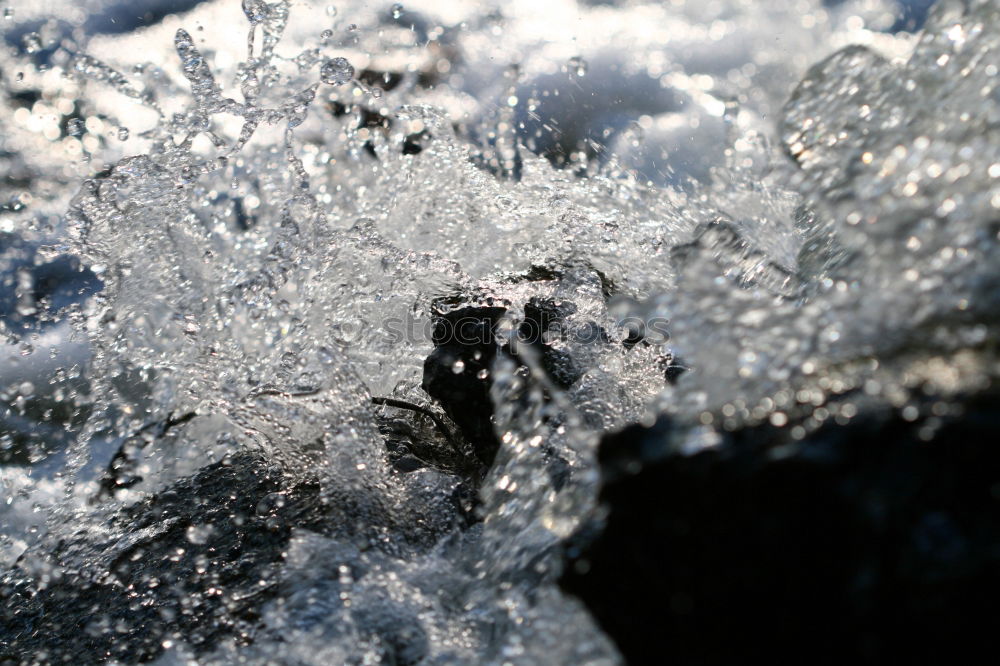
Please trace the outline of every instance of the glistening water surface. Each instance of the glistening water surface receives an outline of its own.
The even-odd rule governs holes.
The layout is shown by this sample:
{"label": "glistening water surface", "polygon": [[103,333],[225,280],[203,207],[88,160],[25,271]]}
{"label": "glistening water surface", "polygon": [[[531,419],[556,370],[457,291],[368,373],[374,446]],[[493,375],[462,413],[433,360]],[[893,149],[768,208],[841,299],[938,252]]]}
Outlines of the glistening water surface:
{"label": "glistening water surface", "polygon": [[[720,433],[767,422],[801,439],[827,422],[847,423],[872,400],[908,409],[912,377],[931,377],[944,395],[983,385],[994,369],[974,354],[995,339],[1000,193],[1000,4],[987,0],[941,0],[922,25],[922,5],[875,0],[747,2],[288,2],[9,2],[0,7],[4,33],[0,227],[1,329],[0,554],[7,586],[71,587],[94,597],[90,622],[41,650],[29,628],[0,646],[18,660],[56,661],[84,645],[106,659],[176,663],[620,663],[619,653],[579,601],[558,589],[563,545],[582,525],[599,520],[597,446],[603,434],[668,413],[677,425],[672,446],[692,453],[719,445]],[[188,499],[194,509],[175,515],[153,509]],[[264,557],[268,538],[280,541],[280,557]]]}

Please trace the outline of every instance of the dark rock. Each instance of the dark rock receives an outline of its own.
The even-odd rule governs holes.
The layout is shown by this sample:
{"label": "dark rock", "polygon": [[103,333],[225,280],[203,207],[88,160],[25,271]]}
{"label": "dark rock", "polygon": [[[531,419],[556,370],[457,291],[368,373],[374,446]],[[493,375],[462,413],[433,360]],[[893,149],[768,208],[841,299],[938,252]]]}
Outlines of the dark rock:
{"label": "dark rock", "polygon": [[[129,536],[103,546],[99,560],[106,563],[106,570],[73,573],[74,556],[94,537],[85,533],[61,542],[45,555],[49,571],[66,573],[53,579],[35,573],[37,566],[27,566],[32,555],[0,578],[0,654],[25,663],[98,663],[114,659],[131,663],[152,660],[162,652],[164,640],[181,639],[198,650],[209,649],[225,636],[251,642],[261,605],[273,595],[272,585],[261,585],[279,563],[293,526],[321,531],[327,519],[316,482],[291,483],[278,468],[248,454],[211,465],[148,500],[120,512],[111,523]],[[281,496],[263,512],[258,510],[269,496]],[[202,532],[208,535],[204,540],[191,535]]]}
{"label": "dark rock", "polygon": [[[560,389],[568,389],[582,378],[587,368],[567,350],[552,344],[550,336],[582,336],[581,329],[568,330],[564,325],[578,310],[578,305],[570,300],[555,297],[550,290],[553,283],[563,280],[573,271],[582,271],[599,280],[604,301],[615,293],[615,286],[601,272],[586,264],[565,266],[534,266],[522,273],[505,275],[467,294],[455,294],[436,300],[432,307],[434,349],[425,361],[422,389],[440,404],[472,449],[482,475],[489,469],[499,448],[492,421],[493,407],[490,397],[493,362],[501,355],[519,362],[518,372],[530,375],[532,371],[524,356],[527,348],[538,360],[535,370],[541,367],[551,384]],[[495,328],[514,305],[520,305],[523,316],[516,333],[516,344],[498,341]],[[601,325],[590,321],[591,330],[585,337],[592,343],[613,345],[613,339]],[[678,376],[687,369],[665,357],[662,367],[668,378]],[[650,344],[645,331],[639,331],[623,345],[628,350],[639,344]],[[527,285],[534,294],[527,296],[522,288]]]}
{"label": "dark rock", "polygon": [[542,365],[546,373],[556,386],[564,389],[568,388],[581,378],[583,371],[568,352],[545,346],[542,355]]}
{"label": "dark rock", "polygon": [[405,155],[415,155],[422,152],[426,143],[430,140],[431,136],[425,129],[420,131],[406,136],[403,143],[402,152]]}
{"label": "dark rock", "polygon": [[[433,398],[438,401],[471,446],[484,471],[491,465],[499,447],[492,423],[493,407],[489,393],[492,383],[491,368],[499,353],[518,360],[518,352],[508,344],[500,345],[495,334],[495,328],[507,311],[507,304],[491,304],[487,302],[446,309],[453,301],[440,302],[434,313],[433,341],[436,347],[425,361],[422,388]],[[524,307],[525,318],[518,331],[519,343],[529,345],[539,351],[543,368],[554,384],[566,389],[582,376],[583,371],[569,354],[546,343],[543,336],[553,324],[576,311],[574,303],[533,298]]]}
{"label": "dark rock", "polygon": [[[884,405],[866,408],[844,426],[830,421],[800,442],[791,438],[789,427],[757,426],[720,434],[721,445],[686,456],[671,445],[679,429],[665,417],[649,428],[634,426],[604,438],[600,451],[604,482],[601,498],[609,511],[604,529],[594,523],[579,533],[570,548],[563,587],[583,600],[631,663],[721,664],[959,663],[993,651],[992,635],[1000,614],[992,600],[1000,589],[1000,393],[997,389],[958,398],[946,414],[907,420],[899,410]],[[940,401],[928,396],[920,406],[921,414],[932,414]]]}
{"label": "dark rock", "polygon": [[577,311],[577,307],[574,303],[567,301],[555,301],[548,299],[532,298],[524,305],[525,325],[531,325],[530,329],[522,325],[522,338],[538,341],[551,325],[564,319]]}
{"label": "dark rock", "polygon": [[429,408],[392,398],[373,398],[373,402],[393,410],[376,416],[379,430],[384,439],[390,464],[398,471],[405,473],[426,468],[433,468],[444,473],[461,479],[463,483],[474,478],[479,466],[469,464],[474,456],[454,434],[442,418]]}
{"label": "dark rock", "polygon": [[[318,479],[289,474],[279,466],[255,454],[240,453],[210,465],[145,499],[89,524],[67,525],[32,547],[12,569],[0,573],[0,663],[35,664],[86,663],[140,663],[155,660],[171,642],[182,643],[203,654],[227,640],[251,644],[264,629],[261,614],[266,603],[295,593],[294,580],[288,580],[284,561],[293,533],[311,532],[349,547],[377,550],[386,558],[409,558],[428,551],[446,535],[469,525],[468,492],[462,485],[428,477],[430,495],[454,486],[451,496],[442,493],[438,499],[388,506],[379,491],[336,484],[321,489]],[[374,623],[367,629],[400,654],[419,654],[425,641],[390,626],[384,630]]]}
{"label": "dark rock", "polygon": [[671,356],[671,358],[667,360],[664,371],[664,375],[667,382],[672,385],[676,383],[680,377],[690,370],[681,359]]}
{"label": "dark rock", "polygon": [[[553,325],[557,324],[576,312],[578,307],[570,301],[557,301],[550,299],[532,298],[524,306],[524,320],[519,329],[519,342],[533,346],[540,353],[543,367],[550,379],[558,386],[564,389],[569,387],[581,378],[584,371],[568,352],[553,347],[545,342],[545,336]],[[516,357],[507,346],[504,350]]]}
{"label": "dark rock", "polygon": [[425,361],[422,388],[433,398],[438,401],[472,447],[478,460],[487,468],[491,464],[499,446],[491,421],[493,410],[489,395],[491,366],[500,350],[494,332],[497,324],[506,311],[503,307],[466,307],[436,312],[433,334],[434,349]]}
{"label": "dark rock", "polygon": [[357,78],[369,87],[376,87],[388,92],[393,91],[403,80],[403,74],[397,72],[379,71],[368,69],[363,69],[358,74]]}

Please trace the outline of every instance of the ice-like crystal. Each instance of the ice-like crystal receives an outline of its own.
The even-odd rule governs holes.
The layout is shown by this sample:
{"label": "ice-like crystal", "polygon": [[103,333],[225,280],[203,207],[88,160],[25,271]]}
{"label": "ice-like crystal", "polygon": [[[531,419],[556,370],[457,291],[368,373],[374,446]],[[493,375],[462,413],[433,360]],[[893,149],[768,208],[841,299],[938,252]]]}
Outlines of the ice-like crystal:
{"label": "ice-like crystal", "polygon": [[195,44],[190,34],[185,29],[178,29],[174,41],[175,48],[181,60],[182,71],[190,83],[193,95],[200,111],[204,113],[214,113],[220,111],[224,105],[220,89],[208,64]]}
{"label": "ice-like crystal", "polygon": [[248,21],[253,25],[257,25],[263,22],[269,16],[269,4],[264,0],[242,0],[242,7]]}
{"label": "ice-like crystal", "polygon": [[132,98],[142,100],[148,103],[152,102],[151,96],[140,91],[122,74],[97,59],[85,54],[76,54],[72,61],[72,70],[87,78],[106,83],[120,93]]}
{"label": "ice-like crystal", "polygon": [[329,85],[339,86],[350,82],[354,76],[354,68],[346,58],[340,57],[336,57],[325,62],[322,66],[320,71],[320,75],[323,82]]}

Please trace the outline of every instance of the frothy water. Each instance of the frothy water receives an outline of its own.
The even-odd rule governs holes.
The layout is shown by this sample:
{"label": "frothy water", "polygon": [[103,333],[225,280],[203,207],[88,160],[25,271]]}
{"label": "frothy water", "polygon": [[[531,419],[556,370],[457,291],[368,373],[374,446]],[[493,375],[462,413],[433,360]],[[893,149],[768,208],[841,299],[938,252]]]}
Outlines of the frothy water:
{"label": "frothy water", "polygon": [[[72,255],[100,281],[69,302],[33,302],[33,284],[14,284],[14,315],[4,318],[3,388],[12,419],[36,403],[51,405],[40,421],[72,433],[61,450],[20,442],[30,459],[0,468],[5,491],[3,561],[40,576],[94,576],[166,523],[137,534],[113,517],[212,464],[252,452],[292,484],[317,482],[322,503],[345,507],[342,524],[294,531],[281,561],[260,584],[276,591],[262,607],[252,641],[224,640],[205,651],[178,639],[164,642],[159,663],[234,663],[617,663],[620,657],[580,604],[557,589],[563,541],[598,513],[596,449],[601,434],[667,411],[681,424],[678,446],[690,451],[714,444],[711,427],[787,422],[786,410],[856,389],[887,395],[902,388],[877,383],[879,368],[981,343],[994,325],[1000,169],[997,129],[1000,8],[988,0],[941,1],[918,36],[890,31],[899,12],[891,3],[556,3],[361,5],[219,0],[124,36],[66,39],[54,18],[27,33],[20,52],[2,60],[8,90],[38,90],[37,100],[2,117],[10,161],[31,177],[6,207],[0,229],[35,243],[38,263]],[[499,307],[495,344],[508,350],[485,367],[498,451],[490,468],[463,474],[463,423],[420,388],[437,321],[464,307]],[[408,418],[436,451],[437,461],[403,472],[387,458],[385,421]],[[518,337],[543,304],[567,305],[543,333],[545,354]],[[273,519],[285,498],[278,492],[256,507],[258,516]],[[187,539],[211,544],[211,525],[191,525]],[[139,45],[162,44],[151,63],[134,62]],[[75,544],[55,564],[48,549],[61,540]],[[479,485],[477,498],[454,499],[468,479]]]}

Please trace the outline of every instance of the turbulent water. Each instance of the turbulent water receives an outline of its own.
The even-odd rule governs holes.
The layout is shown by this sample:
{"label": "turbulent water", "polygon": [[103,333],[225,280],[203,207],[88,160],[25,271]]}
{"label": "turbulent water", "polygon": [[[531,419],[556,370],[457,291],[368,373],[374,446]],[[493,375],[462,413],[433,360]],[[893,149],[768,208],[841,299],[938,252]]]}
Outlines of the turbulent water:
{"label": "turbulent water", "polygon": [[[856,389],[906,405],[906,387],[883,382],[879,373],[915,355],[973,347],[988,339],[997,307],[997,212],[1000,207],[1000,4],[986,0],[942,0],[919,31],[920,7],[875,0],[750,2],[408,2],[403,5],[216,0],[182,4],[147,2],[147,18],[127,26],[129,3],[4,2],[2,149],[2,375],[0,562],[48,579],[97,577],[139,537],[112,517],[210,465],[251,451],[294,483],[316,482],[321,502],[346,508],[341,523],[293,531],[283,559],[259,583],[270,590],[253,633],[198,648],[179,636],[163,641],[157,663],[335,663],[618,663],[619,656],[580,603],[557,589],[562,543],[582,524],[598,515],[596,449],[601,434],[668,412],[678,421],[677,448],[694,451],[717,444],[716,428],[789,423],[787,412]],[[573,304],[544,335],[546,348],[573,366],[567,378],[531,348],[484,365],[499,449],[474,498],[455,499],[470,457],[461,422],[420,388],[436,320],[469,305],[502,305],[497,345],[513,345],[537,303]],[[386,452],[385,422],[406,419],[433,448],[406,470]],[[930,359],[920,369],[949,391],[983,381],[975,367],[943,370]],[[848,400],[796,426],[799,438],[828,419],[847,422],[860,407]],[[129,483],[103,476],[119,451],[129,454]],[[190,543],[211,543],[212,526],[190,526]],[[256,508],[263,517],[284,500],[277,492]],[[37,284],[51,266],[61,267],[54,287]],[[91,632],[126,633],[95,618]]]}

